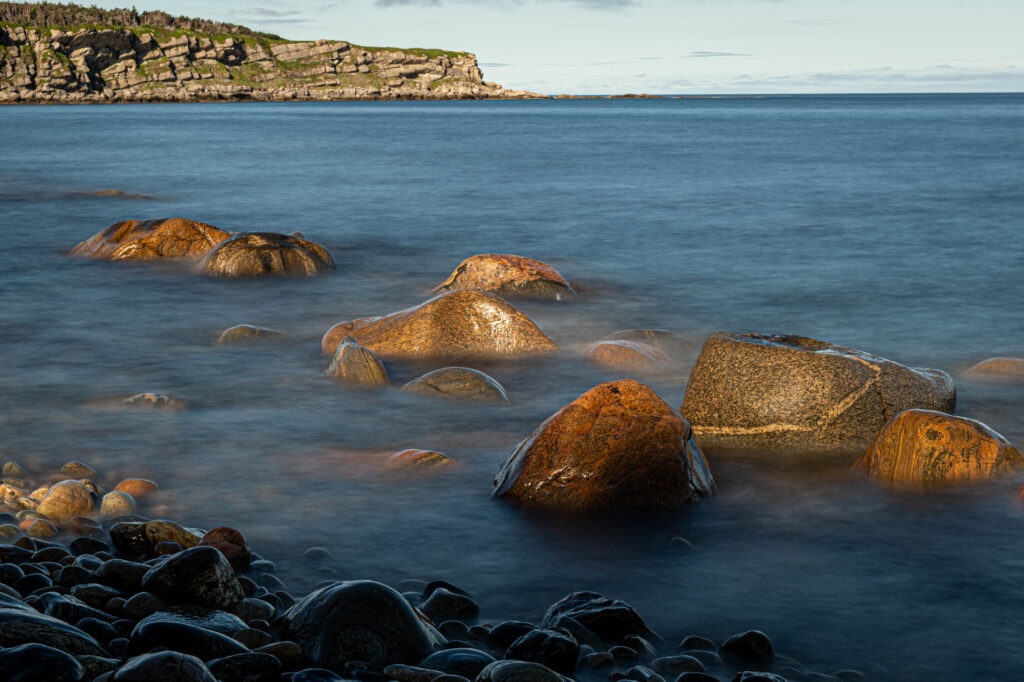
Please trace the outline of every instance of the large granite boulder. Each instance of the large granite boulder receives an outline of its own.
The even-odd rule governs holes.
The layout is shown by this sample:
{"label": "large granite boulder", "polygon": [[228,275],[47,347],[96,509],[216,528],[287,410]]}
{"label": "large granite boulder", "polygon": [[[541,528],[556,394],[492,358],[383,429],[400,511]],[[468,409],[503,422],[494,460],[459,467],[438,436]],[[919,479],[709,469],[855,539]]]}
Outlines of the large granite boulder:
{"label": "large granite boulder", "polygon": [[389,587],[373,581],[364,580],[331,584],[313,592],[290,609],[282,618],[282,636],[299,644],[311,663],[342,673],[346,662],[356,660],[382,667],[392,664],[416,665],[446,642],[444,637],[396,591]]}
{"label": "large granite boulder", "polygon": [[575,298],[576,294],[567,281],[551,266],[539,261],[515,255],[501,254],[480,254],[468,258],[459,264],[447,280],[436,287],[435,292],[471,289],[493,292],[502,296],[512,296],[561,300]]}
{"label": "large granite boulder", "polygon": [[916,409],[902,412],[885,425],[860,459],[855,464],[853,468],[867,472],[874,478],[895,483],[924,484],[938,484],[987,479],[1016,472],[1024,467],[1024,457],[1002,436],[984,424],[974,420],[933,411]]}
{"label": "large granite boulder", "polygon": [[239,233],[208,253],[202,264],[202,271],[208,275],[218,277],[248,277],[268,275],[300,275],[313,276],[336,269],[334,258],[326,248],[319,244],[296,236],[273,233]]}
{"label": "large granite boulder", "polygon": [[365,318],[339,323],[327,331],[322,340],[324,354],[333,354],[342,339],[349,336],[381,357],[403,359],[458,358],[505,358],[539,354],[556,351],[559,347],[530,318],[502,299],[492,294],[467,290],[442,294],[412,308],[379,317]]}
{"label": "large granite boulder", "polygon": [[689,423],[647,386],[634,380],[619,380],[598,385],[552,415],[512,451],[496,475],[493,495],[534,506],[585,510],[641,507],[650,508],[673,508],[714,493],[715,485],[701,450],[694,444]]}
{"label": "large granite boulder", "polygon": [[463,367],[447,367],[432,371],[411,381],[402,387],[402,391],[422,395],[435,396],[483,402],[509,402],[506,391],[496,380],[484,373],[474,369]]}
{"label": "large granite boulder", "polygon": [[87,258],[116,261],[123,260],[134,261],[164,259],[198,258],[204,256],[217,245],[230,238],[231,234],[211,225],[184,218],[167,218],[151,220],[128,220],[115,223],[71,249],[71,255]]}
{"label": "large granite boulder", "polygon": [[243,591],[227,558],[218,550],[210,546],[196,546],[171,556],[153,567],[143,576],[141,588],[155,595],[169,605],[190,605],[229,610],[238,605],[244,598]]}
{"label": "large granite boulder", "polygon": [[861,454],[886,422],[904,409],[918,408],[954,412],[956,401],[955,385],[949,375],[939,370],[914,369],[856,350],[813,339],[789,335],[776,335],[716,333],[707,338],[691,373],[680,411],[691,422],[698,445],[709,454],[741,453],[759,455],[783,454],[820,455],[852,458]]}

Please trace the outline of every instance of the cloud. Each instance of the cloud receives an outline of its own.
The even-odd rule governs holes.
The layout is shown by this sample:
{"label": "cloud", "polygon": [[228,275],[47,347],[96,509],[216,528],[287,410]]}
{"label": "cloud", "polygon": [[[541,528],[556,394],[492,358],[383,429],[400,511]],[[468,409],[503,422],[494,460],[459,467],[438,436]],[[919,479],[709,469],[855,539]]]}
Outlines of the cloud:
{"label": "cloud", "polygon": [[719,52],[718,51],[695,51],[683,56],[683,58],[698,58],[702,59],[711,58],[723,58],[746,57],[753,57],[754,55],[747,53]]}
{"label": "cloud", "polygon": [[278,19],[295,17],[304,13],[298,10],[282,10],[264,7],[251,7],[240,13],[248,16]]}

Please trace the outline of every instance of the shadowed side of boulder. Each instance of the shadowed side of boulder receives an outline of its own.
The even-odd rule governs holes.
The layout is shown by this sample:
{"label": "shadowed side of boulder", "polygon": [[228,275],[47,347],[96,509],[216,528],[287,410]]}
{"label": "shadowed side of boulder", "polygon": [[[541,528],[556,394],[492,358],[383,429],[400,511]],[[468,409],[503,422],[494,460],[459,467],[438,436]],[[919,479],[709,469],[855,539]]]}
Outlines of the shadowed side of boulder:
{"label": "shadowed side of boulder", "polygon": [[901,412],[883,428],[853,468],[869,473],[874,478],[895,483],[928,485],[983,480],[1014,473],[1024,468],[1024,457],[1002,436],[984,424],[974,420],[933,411],[915,409]]}
{"label": "shadowed side of boulder", "polygon": [[202,271],[209,276],[222,277],[252,277],[268,275],[297,275],[314,276],[335,269],[335,261],[329,251],[321,245],[297,236],[272,233],[240,233],[219,245],[207,254],[202,266]]}
{"label": "shadowed side of boulder", "polygon": [[467,290],[449,292],[435,297],[415,307],[380,317],[359,319],[340,323],[328,330],[321,341],[324,354],[333,354],[342,338],[349,336],[381,357],[403,359],[511,358],[558,351],[558,346],[530,318],[499,297],[484,292]]}
{"label": "shadowed side of boulder", "polygon": [[715,492],[715,486],[703,454],[693,441],[689,423],[647,386],[634,380],[622,380],[598,385],[550,417],[509,455],[496,475],[493,495],[533,506],[582,510],[634,508],[675,508]]}
{"label": "shadowed side of boulder", "polygon": [[947,373],[937,370],[910,368],[885,359],[823,341],[791,335],[736,334],[716,333],[707,338],[691,373],[680,411],[691,422],[698,444],[710,454],[746,453],[762,457],[782,454],[821,455],[853,458],[860,455],[885,423],[902,410],[916,408],[953,412],[956,404],[955,385]]}
{"label": "shadowed side of boulder", "polygon": [[435,292],[469,289],[493,292],[500,295],[561,300],[575,298],[575,292],[566,280],[550,265],[533,259],[507,254],[480,254],[468,258],[459,264],[447,280],[436,287]]}
{"label": "shadowed side of boulder", "polygon": [[150,220],[126,220],[111,225],[87,240],[77,245],[70,251],[71,255],[86,258],[115,261],[124,260],[134,261],[164,259],[185,259],[202,257],[219,244],[230,238],[231,234],[211,225],[184,218],[166,218]]}

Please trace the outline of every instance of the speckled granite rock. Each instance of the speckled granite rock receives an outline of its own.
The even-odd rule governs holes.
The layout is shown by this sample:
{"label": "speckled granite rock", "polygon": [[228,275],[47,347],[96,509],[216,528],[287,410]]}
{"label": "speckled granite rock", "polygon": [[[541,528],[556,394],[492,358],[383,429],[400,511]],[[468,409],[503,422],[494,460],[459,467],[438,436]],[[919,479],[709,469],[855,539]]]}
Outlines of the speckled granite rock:
{"label": "speckled granite rock", "polygon": [[79,257],[113,261],[126,260],[130,261],[202,257],[220,243],[230,238],[231,234],[211,225],[184,218],[165,218],[150,220],[126,220],[113,224],[71,249],[70,254]]}
{"label": "speckled granite rock", "polygon": [[576,293],[565,279],[553,268],[545,263],[521,256],[504,254],[480,254],[466,259],[456,268],[446,281],[434,288],[436,292],[470,289],[492,292],[502,296],[564,300],[575,298]]}
{"label": "speckled granite rock", "polygon": [[292,235],[259,232],[255,233],[241,233],[221,243],[208,253],[202,264],[203,274],[218,277],[250,277],[268,275],[300,275],[313,276],[336,269],[334,259],[330,252],[320,244]]}
{"label": "speckled granite rock", "polygon": [[919,408],[953,413],[957,401],[954,382],[944,371],[925,369],[913,369],[885,359],[823,341],[791,335],[774,335],[715,333],[706,340],[690,376],[680,412],[690,421],[698,444],[709,454],[740,453],[763,457],[782,454],[823,455],[852,459],[861,454],[886,422],[904,409]]}
{"label": "speckled granite rock", "polygon": [[380,317],[364,318],[338,324],[327,331],[322,340],[323,353],[333,354],[342,338],[349,336],[381,357],[403,359],[472,358],[477,357],[504,358],[540,354],[558,350],[558,346],[527,316],[499,297],[485,292],[468,290],[444,293],[412,308]]}

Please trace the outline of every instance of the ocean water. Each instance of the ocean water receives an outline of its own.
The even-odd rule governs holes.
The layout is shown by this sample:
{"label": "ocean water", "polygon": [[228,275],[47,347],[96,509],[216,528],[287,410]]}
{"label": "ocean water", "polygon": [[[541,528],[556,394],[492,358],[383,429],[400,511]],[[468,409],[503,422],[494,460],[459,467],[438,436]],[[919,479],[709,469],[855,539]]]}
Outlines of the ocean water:
{"label": "ocean water", "polygon": [[[676,407],[701,340],[711,331],[784,331],[822,338],[909,364],[946,369],[958,380],[959,413],[983,420],[1017,444],[1024,444],[1024,385],[974,383],[962,370],[987,356],[1023,356],[1024,95],[733,98],[621,101],[134,105],[0,108],[0,302],[0,458],[45,471],[77,458],[111,475],[144,475],[161,483],[160,510],[196,526],[235,525],[300,593],[323,578],[296,557],[306,546],[324,545],[336,556],[329,564],[346,578],[447,579],[478,595],[484,621],[539,618],[549,604],[572,590],[591,589],[628,601],[670,642],[696,632],[718,640],[749,627],[766,631],[780,652],[822,672],[855,667],[880,680],[1007,680],[1024,670],[1024,505],[1017,500],[1020,478],[927,495],[881,489],[845,469],[711,459],[721,495],[682,512],[575,516],[533,513],[489,499],[491,480],[505,454],[556,409],[612,374],[579,358],[582,346],[622,327],[666,327],[695,341],[671,372],[647,381]],[[321,376],[320,335],[335,322],[414,306],[465,257],[480,252],[517,253],[549,262],[580,289],[579,303],[519,303],[564,349],[543,360],[480,365],[508,389],[511,407],[467,405],[384,391],[351,391]],[[118,264],[69,259],[67,249],[119,219],[188,216],[231,230],[300,231],[335,253],[337,273],[317,279],[209,280],[180,265]],[[396,477],[381,468],[387,453],[409,447],[441,450],[459,462],[458,470],[427,478]],[[277,345],[215,347],[212,342],[223,328],[241,322],[273,327],[288,335]],[[162,392],[186,401],[188,409],[174,412],[118,410],[116,399],[141,392]],[[80,193],[109,188],[150,195],[153,201],[82,197]],[[412,379],[427,366],[392,365],[396,384]],[[668,544],[675,535],[689,540],[692,551]]]}

